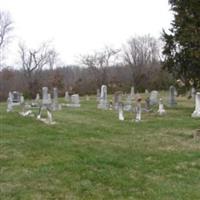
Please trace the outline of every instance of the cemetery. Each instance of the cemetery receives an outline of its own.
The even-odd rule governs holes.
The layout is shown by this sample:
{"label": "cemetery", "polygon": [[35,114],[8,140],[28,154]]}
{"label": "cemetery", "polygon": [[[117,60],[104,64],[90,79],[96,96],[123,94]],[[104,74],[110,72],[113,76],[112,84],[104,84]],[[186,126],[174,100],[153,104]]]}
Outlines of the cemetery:
{"label": "cemetery", "polygon": [[1,0],[0,19],[0,200],[200,200],[200,1],[162,0],[149,1],[143,0],[138,1],[106,0],[69,1],[41,0],[17,1]]}
{"label": "cemetery", "polygon": [[[147,93],[123,94],[122,91],[109,95],[107,86],[103,85],[100,90],[101,96],[97,90],[97,96],[82,96],[78,98],[79,94],[69,95],[67,91],[64,97],[58,97],[56,87],[51,91],[46,87],[42,87],[42,94],[37,94],[35,100],[25,100],[17,105],[13,106],[12,92],[9,93],[7,104],[2,102],[0,107],[1,115],[1,171],[0,178],[5,182],[0,187],[6,189],[1,193],[2,197],[15,195],[19,198],[37,199],[41,196],[48,198],[63,199],[67,196],[71,199],[127,199],[132,196],[138,199],[155,199],[164,197],[171,198],[171,193],[175,193],[172,199],[188,199],[188,194],[191,199],[196,199],[200,194],[197,188],[199,174],[199,155],[200,145],[199,122],[199,92],[196,93],[195,102],[185,96],[175,96],[171,85],[168,91],[159,91]],[[153,103],[147,112],[146,108],[146,98],[150,98]],[[130,110],[124,109],[128,99],[131,95]],[[113,107],[109,106],[114,100]],[[172,107],[169,102],[174,102]]]}

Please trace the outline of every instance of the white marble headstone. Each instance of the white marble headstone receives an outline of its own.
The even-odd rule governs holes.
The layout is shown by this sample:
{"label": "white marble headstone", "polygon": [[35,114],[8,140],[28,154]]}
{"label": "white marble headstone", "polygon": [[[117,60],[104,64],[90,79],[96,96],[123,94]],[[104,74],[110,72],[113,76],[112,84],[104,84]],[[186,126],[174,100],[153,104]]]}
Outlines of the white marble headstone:
{"label": "white marble headstone", "polygon": [[200,116],[200,92],[198,92],[196,93],[195,102],[195,109],[193,113],[192,112],[192,117],[195,118],[199,118]]}
{"label": "white marble headstone", "polygon": [[166,111],[165,111],[163,103],[161,98],[160,97],[159,103],[159,107],[158,111],[157,111],[159,115],[162,115],[166,113]]}
{"label": "white marble headstone", "polygon": [[98,108],[103,109],[107,109],[108,108],[107,101],[107,86],[106,85],[102,85],[101,88],[100,100],[98,106]]}

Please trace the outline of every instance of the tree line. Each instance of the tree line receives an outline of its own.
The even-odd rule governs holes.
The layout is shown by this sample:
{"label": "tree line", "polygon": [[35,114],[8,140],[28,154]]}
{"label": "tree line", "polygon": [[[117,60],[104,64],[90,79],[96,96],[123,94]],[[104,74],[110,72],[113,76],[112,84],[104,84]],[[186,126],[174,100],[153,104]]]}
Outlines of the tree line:
{"label": "tree line", "polygon": [[[32,49],[21,43],[19,46],[19,59],[21,68],[17,70],[16,69],[3,66],[0,71],[0,84],[1,88],[0,95],[0,99],[6,99],[9,90],[18,90],[24,93],[28,97],[33,98],[42,86],[57,87],[62,96],[66,90],[72,93],[87,94],[94,94],[99,87],[103,84],[107,85],[110,92],[118,90],[129,91],[130,87],[134,86],[138,92],[147,89],[167,89],[170,84],[174,83],[178,80],[184,87],[188,88],[192,86],[200,88],[200,34],[200,2],[195,0],[182,1],[178,0],[168,0],[174,15],[174,19],[169,30],[163,30],[162,37],[163,47],[161,41],[149,35],[131,37],[120,49],[114,49],[107,46],[102,49],[89,54],[80,56],[78,66],[57,66],[58,52],[48,43],[43,43],[36,49]],[[0,61],[1,67],[3,58],[2,53],[9,40],[9,35],[13,28],[13,24],[8,13],[0,12]]]}

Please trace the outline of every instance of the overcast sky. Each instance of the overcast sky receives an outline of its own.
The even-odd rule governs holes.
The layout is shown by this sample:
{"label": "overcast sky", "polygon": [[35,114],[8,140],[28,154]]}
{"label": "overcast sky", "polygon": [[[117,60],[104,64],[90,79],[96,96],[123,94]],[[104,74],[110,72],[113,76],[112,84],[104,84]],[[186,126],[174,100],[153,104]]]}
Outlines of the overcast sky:
{"label": "overcast sky", "polygon": [[[81,54],[85,54],[102,48],[106,45],[118,48],[130,38],[131,36],[149,34],[155,37],[159,38],[163,28],[168,29],[173,16],[169,10],[168,0],[0,0],[0,9],[3,10],[9,11],[14,22],[13,40],[7,52],[7,64],[13,64],[17,61],[18,45],[19,41],[24,41],[28,46],[33,48],[39,46],[39,44],[45,41],[52,41],[56,50],[59,52],[61,61],[66,64],[73,64],[77,63],[77,57]],[[8,58],[8,51],[10,56]]]}

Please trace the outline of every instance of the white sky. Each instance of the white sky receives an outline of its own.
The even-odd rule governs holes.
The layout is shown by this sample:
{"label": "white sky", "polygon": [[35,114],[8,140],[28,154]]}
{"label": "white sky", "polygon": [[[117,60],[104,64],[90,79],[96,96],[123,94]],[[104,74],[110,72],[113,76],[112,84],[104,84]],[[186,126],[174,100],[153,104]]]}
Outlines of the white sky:
{"label": "white sky", "polygon": [[86,54],[92,51],[100,49],[106,45],[118,48],[130,38],[131,36],[148,34],[158,38],[163,28],[168,29],[173,16],[169,10],[168,0],[0,0],[0,9],[9,11],[14,22],[14,29],[13,33],[14,37],[7,53],[7,64],[13,64],[17,61],[18,51],[18,45],[19,41],[24,41],[28,47],[38,47],[41,42],[48,41],[52,41],[56,50],[57,50],[60,55],[60,59],[66,64],[73,64],[77,63],[77,57],[81,54]]}

